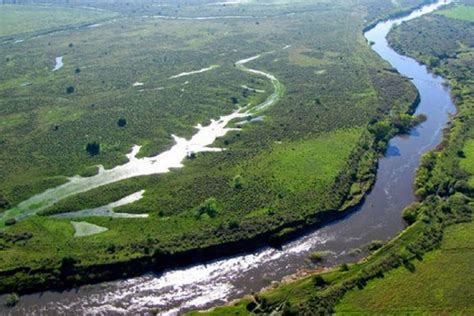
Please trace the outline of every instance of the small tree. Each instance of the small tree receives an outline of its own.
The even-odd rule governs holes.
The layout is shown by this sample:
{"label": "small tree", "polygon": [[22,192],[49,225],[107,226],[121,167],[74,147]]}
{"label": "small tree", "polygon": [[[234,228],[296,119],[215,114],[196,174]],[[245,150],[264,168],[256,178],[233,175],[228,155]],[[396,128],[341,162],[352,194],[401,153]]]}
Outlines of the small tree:
{"label": "small tree", "polygon": [[326,285],[327,283],[322,276],[318,275],[316,275],[313,279],[314,283],[316,287],[322,287]]}
{"label": "small tree", "polygon": [[86,151],[90,154],[88,155],[94,156],[99,154],[100,152],[100,144],[96,142],[92,142],[94,143],[88,143],[86,146]]}
{"label": "small tree", "polygon": [[411,205],[404,209],[402,217],[409,225],[413,224],[416,220],[418,216],[419,210],[419,204],[417,203],[415,203]]}
{"label": "small tree", "polygon": [[232,98],[231,96],[231,100],[233,104],[238,104],[239,103],[239,99],[237,97],[233,96]]}
{"label": "small tree", "polygon": [[124,118],[119,118],[117,122],[117,125],[120,127],[125,127],[127,123],[126,119]]}
{"label": "small tree", "polygon": [[220,209],[220,208],[216,199],[214,198],[209,198],[200,205],[195,209],[195,217],[198,219],[203,215],[205,214],[211,218],[212,218],[216,217]]}
{"label": "small tree", "polygon": [[7,199],[2,195],[0,193],[0,209],[5,209],[9,208],[9,203]]}
{"label": "small tree", "polygon": [[71,94],[75,92],[75,90],[74,86],[68,86],[66,90],[67,94]]}
{"label": "small tree", "polygon": [[234,177],[232,183],[233,188],[239,190],[243,188],[243,178],[239,175],[238,175]]}
{"label": "small tree", "polygon": [[19,302],[20,298],[17,293],[11,293],[7,298],[5,304],[8,307],[13,307]]}
{"label": "small tree", "polygon": [[80,68],[76,68],[75,73],[78,74],[82,71],[81,70]]}

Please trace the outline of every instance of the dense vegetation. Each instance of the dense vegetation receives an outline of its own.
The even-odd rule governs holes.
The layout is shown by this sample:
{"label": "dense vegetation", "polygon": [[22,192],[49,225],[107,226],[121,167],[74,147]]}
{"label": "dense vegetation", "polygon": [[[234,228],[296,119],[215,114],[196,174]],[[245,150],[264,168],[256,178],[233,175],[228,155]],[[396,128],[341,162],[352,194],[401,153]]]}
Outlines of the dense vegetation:
{"label": "dense vegetation", "polygon": [[[386,141],[397,132],[404,132],[414,121],[408,114],[417,98],[414,88],[371,51],[361,33],[367,23],[419,3],[420,1],[382,2],[381,11],[372,11],[374,1],[356,1],[311,1],[271,7],[277,17],[215,20],[173,20],[140,15],[141,5],[134,6],[118,18],[93,28],[79,27],[28,39],[22,43],[6,42],[0,46],[0,143],[2,147],[0,154],[0,208],[8,209],[29,197],[66,181],[66,176],[95,174],[98,164],[110,168],[125,161],[125,155],[135,143],[143,146],[139,156],[149,156],[165,150],[173,143],[172,134],[188,137],[193,134],[195,125],[234,111],[240,105],[261,103],[274,89],[266,78],[239,71],[233,64],[238,60],[265,52],[271,52],[252,62],[252,67],[274,74],[284,86],[284,95],[280,102],[262,113],[264,120],[242,125],[240,130],[229,133],[213,145],[228,149],[217,153],[200,154],[185,162],[186,167],[166,174],[125,180],[60,201],[42,215],[104,205],[143,189],[147,191],[143,199],[119,209],[131,213],[150,213],[149,218],[134,219],[106,218],[80,219],[108,230],[96,235],[77,238],[71,221],[42,216],[10,222],[0,237],[0,291],[27,291],[39,286],[60,286],[58,279],[70,285],[100,279],[100,268],[89,274],[88,267],[128,262],[133,259],[150,262],[149,267],[163,263],[151,260],[196,249],[262,237],[278,242],[305,225],[321,224],[360,200],[373,182],[377,156],[384,152]],[[182,13],[209,14],[209,6],[182,6]],[[180,73],[204,68],[219,64],[209,72],[172,79]],[[54,59],[63,56],[64,66],[53,73]],[[219,7],[221,14],[235,14],[238,7]],[[255,6],[255,15],[264,7]]]}
{"label": "dense vegetation", "polygon": [[[440,58],[439,62],[433,69],[449,78],[458,112],[445,136],[442,144],[435,150],[425,155],[417,175],[416,184],[419,201],[405,210],[404,217],[411,225],[402,233],[362,262],[352,265],[344,265],[330,272],[305,278],[296,282],[282,285],[278,288],[245,299],[233,305],[216,309],[210,314],[239,314],[280,312],[285,315],[312,313],[360,314],[439,313],[453,314],[474,312],[474,293],[470,279],[474,271],[472,263],[472,243],[474,239],[474,229],[472,220],[474,189],[472,178],[474,174],[472,156],[474,116],[472,75],[473,49],[469,43],[473,40],[471,31],[466,33],[469,23],[445,18],[442,14],[428,16],[406,23],[391,33],[390,41],[398,50],[415,57],[428,64],[432,58]],[[449,36],[451,41],[438,40]]]}

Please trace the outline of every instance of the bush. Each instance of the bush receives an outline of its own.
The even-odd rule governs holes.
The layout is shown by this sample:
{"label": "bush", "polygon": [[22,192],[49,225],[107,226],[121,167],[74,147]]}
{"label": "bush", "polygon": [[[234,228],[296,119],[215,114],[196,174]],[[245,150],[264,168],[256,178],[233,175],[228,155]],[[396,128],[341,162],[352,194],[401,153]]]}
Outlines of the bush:
{"label": "bush", "polygon": [[117,121],[117,125],[120,127],[125,127],[127,123],[126,119],[125,118],[121,118]]}
{"label": "bush", "polygon": [[228,227],[228,228],[232,230],[233,229],[238,229],[240,226],[239,222],[235,220],[233,220],[229,222]]}
{"label": "bush", "polygon": [[472,190],[471,189],[468,183],[464,180],[460,180],[456,182],[454,186],[454,190],[460,192],[464,193],[468,193]]}
{"label": "bush", "polygon": [[195,216],[198,220],[202,215],[206,215],[211,218],[215,218],[219,212],[220,208],[216,199],[214,198],[210,198],[194,209]]}
{"label": "bush", "polygon": [[374,251],[380,249],[383,245],[384,243],[382,241],[378,240],[376,240],[372,241],[368,246],[368,248],[370,251]]}
{"label": "bush", "polygon": [[94,156],[99,154],[100,152],[100,144],[96,142],[92,142],[94,143],[88,143],[86,146],[86,151],[90,154],[88,155]]}
{"label": "bush", "polygon": [[66,90],[67,94],[71,94],[75,92],[75,88],[72,86],[68,86]]}
{"label": "bush", "polygon": [[13,307],[19,302],[20,298],[17,293],[11,293],[7,298],[5,304],[8,307]]}
{"label": "bush", "polygon": [[239,190],[243,188],[243,178],[239,175],[238,175],[234,177],[232,183],[233,188]]}
{"label": "bush", "polygon": [[15,220],[17,219],[11,218],[5,221],[5,223],[6,226],[11,226],[15,224],[16,224],[17,221]]}
{"label": "bush", "polygon": [[342,272],[344,272],[349,271],[349,267],[348,264],[345,263],[341,265],[339,270]]}
{"label": "bush", "polygon": [[9,203],[7,199],[2,195],[0,193],[0,210],[3,209],[8,209],[10,204]]}
{"label": "bush", "polygon": [[314,263],[318,263],[322,262],[329,253],[325,251],[316,251],[318,252],[314,252],[309,255],[309,259]]}
{"label": "bush", "polygon": [[413,224],[416,220],[418,215],[418,203],[415,203],[404,209],[402,217],[409,225]]}
{"label": "bush", "polygon": [[316,287],[322,287],[326,285],[327,285],[327,283],[322,276],[318,275],[316,275],[313,279],[313,281]]}

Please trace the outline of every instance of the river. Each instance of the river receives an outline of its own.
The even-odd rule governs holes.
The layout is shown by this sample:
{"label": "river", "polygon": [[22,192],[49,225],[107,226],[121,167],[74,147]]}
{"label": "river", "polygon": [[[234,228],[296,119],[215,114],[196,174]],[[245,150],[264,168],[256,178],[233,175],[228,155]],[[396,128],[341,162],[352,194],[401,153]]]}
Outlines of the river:
{"label": "river", "polygon": [[[270,283],[310,266],[305,259],[312,251],[330,251],[331,255],[327,259],[326,266],[358,260],[367,253],[359,250],[373,240],[387,240],[399,233],[404,227],[401,217],[402,210],[414,201],[413,188],[414,176],[422,154],[440,144],[442,132],[455,108],[451,100],[449,88],[444,84],[444,79],[429,73],[426,67],[407,57],[399,55],[388,46],[386,37],[392,26],[432,12],[449,1],[442,1],[419,9],[408,16],[379,23],[365,34],[366,40],[373,42],[372,49],[386,60],[403,75],[411,78],[420,94],[421,101],[415,113],[425,113],[429,119],[406,135],[391,139],[386,156],[380,160],[376,183],[364,203],[344,218],[325,226],[283,246],[280,250],[264,247],[250,254],[245,254],[156,274],[150,273],[139,277],[83,287],[61,293],[49,292],[24,296],[16,307],[8,312],[12,314],[66,313],[77,314],[97,313],[112,314],[129,314],[144,313],[152,311],[170,315],[178,314],[188,310],[208,308],[259,290]],[[0,313],[8,313],[6,309]]]}

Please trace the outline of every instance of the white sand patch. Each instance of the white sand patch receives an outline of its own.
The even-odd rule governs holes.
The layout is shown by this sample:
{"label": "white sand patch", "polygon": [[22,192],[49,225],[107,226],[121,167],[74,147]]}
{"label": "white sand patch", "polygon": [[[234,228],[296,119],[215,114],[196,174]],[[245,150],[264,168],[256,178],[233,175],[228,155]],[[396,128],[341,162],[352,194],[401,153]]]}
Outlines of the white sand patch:
{"label": "white sand patch", "polygon": [[175,79],[186,76],[202,73],[212,70],[219,67],[219,65],[212,65],[209,67],[198,70],[188,72],[184,72],[170,77],[169,79]]}
{"label": "white sand patch", "polygon": [[108,228],[103,227],[85,222],[77,222],[71,221],[71,223],[74,227],[75,231],[74,237],[83,237],[90,236],[102,233],[108,230]]}
{"label": "white sand patch", "polygon": [[60,57],[56,57],[55,60],[55,65],[53,69],[53,71],[56,71],[60,69],[64,66],[63,59],[63,58],[61,55]]}

